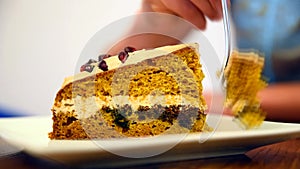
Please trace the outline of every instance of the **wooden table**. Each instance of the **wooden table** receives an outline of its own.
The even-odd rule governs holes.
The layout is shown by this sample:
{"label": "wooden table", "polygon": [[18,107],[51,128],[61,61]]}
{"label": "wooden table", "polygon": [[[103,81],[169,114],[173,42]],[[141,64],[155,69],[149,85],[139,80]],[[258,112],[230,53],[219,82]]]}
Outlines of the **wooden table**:
{"label": "wooden table", "polygon": [[[126,168],[135,169],[148,169],[152,168],[167,169],[181,168],[188,169],[205,168],[203,169],[218,168],[226,169],[237,168],[241,169],[258,168],[265,168],[300,169],[300,138],[294,139],[254,149],[250,151],[245,154],[238,155],[204,159],[193,160],[173,162],[167,163],[156,164],[152,164],[140,166],[132,166]],[[23,152],[21,152],[16,154],[5,156],[0,157],[0,168],[7,169],[49,169],[56,168],[61,169],[70,168],[70,167],[61,165],[56,163],[35,158],[30,156]]]}

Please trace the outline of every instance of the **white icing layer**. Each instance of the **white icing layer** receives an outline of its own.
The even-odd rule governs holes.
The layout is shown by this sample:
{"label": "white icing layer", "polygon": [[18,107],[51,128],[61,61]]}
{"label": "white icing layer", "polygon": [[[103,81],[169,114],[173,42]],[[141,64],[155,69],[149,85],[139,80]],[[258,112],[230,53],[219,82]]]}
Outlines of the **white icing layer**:
{"label": "white icing layer", "polygon": [[[181,49],[189,46],[195,48],[195,49],[198,54],[198,44],[196,43],[193,43],[189,44],[184,44],[165,46],[161,47],[150,50],[146,50],[144,49],[129,53],[129,57],[127,59],[124,64],[118,59],[118,55],[112,56],[108,58],[104,59],[107,65],[109,70],[115,69],[119,67],[134,64],[136,64],[144,60],[149,59],[168,54]],[[92,76],[98,73],[103,72],[103,70],[99,69],[98,64],[100,63],[96,62],[98,63],[93,63],[94,68],[92,72],[81,72],[73,76],[66,78],[64,83],[62,87],[73,81],[82,79],[83,78],[90,76]]]}
{"label": "white icing layer", "polygon": [[72,112],[76,114],[79,119],[90,117],[92,115],[93,115],[99,111],[103,106],[107,106],[113,108],[113,107],[122,106],[127,104],[131,105],[131,107],[133,111],[137,111],[139,106],[149,106],[150,109],[153,105],[158,104],[162,106],[177,105],[192,105],[189,101],[185,99],[181,96],[170,96],[172,95],[156,96],[149,95],[146,97],[129,98],[129,96],[124,96],[106,97],[106,101],[104,101],[99,98],[95,96],[90,97],[86,98],[85,97],[77,96],[73,99],[65,99],[61,101],[62,105],[59,107],[54,106],[53,108],[57,112]]}
{"label": "white icing layer", "polygon": [[166,55],[175,51],[183,48],[186,47],[190,46],[198,50],[198,44],[194,43],[195,44],[184,44],[169,46],[165,46],[153,49],[154,50],[142,50],[136,51],[132,53],[130,53],[129,57],[126,61],[122,66],[125,65],[123,66],[134,64],[136,64],[144,60],[150,59],[153,58],[164,55]]}

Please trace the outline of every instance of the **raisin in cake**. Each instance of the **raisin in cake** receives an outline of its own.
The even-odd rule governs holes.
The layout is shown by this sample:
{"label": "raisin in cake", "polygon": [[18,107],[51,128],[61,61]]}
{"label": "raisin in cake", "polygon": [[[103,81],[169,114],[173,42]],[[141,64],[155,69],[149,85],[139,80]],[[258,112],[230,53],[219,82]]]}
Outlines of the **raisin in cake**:
{"label": "raisin in cake", "polygon": [[198,44],[182,44],[178,45],[161,47],[149,50],[135,50],[134,48],[128,47],[118,55],[114,56],[106,55],[100,55],[98,61],[90,60],[81,67],[81,72],[71,77],[66,78],[61,88],[56,95],[52,110],[53,114],[53,131],[49,133],[49,138],[54,139],[80,139],[103,138],[128,137],[150,136],[168,133],[177,133],[194,131],[199,132],[206,129],[205,120],[206,116],[204,112],[207,107],[202,94],[202,81],[204,77],[201,66],[198,50]]}

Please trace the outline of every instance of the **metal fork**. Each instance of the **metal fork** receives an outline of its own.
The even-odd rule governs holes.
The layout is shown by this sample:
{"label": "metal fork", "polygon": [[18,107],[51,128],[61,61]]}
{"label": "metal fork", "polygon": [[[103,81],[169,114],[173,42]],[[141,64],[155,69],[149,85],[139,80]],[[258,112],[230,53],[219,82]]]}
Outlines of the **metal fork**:
{"label": "metal fork", "polygon": [[225,35],[225,56],[223,61],[223,65],[222,65],[220,77],[221,79],[221,83],[223,87],[226,87],[226,81],[224,73],[224,71],[228,63],[229,58],[231,54],[231,32],[229,19],[228,12],[228,1],[226,0],[220,0],[222,1],[222,5],[223,21],[223,27]]}

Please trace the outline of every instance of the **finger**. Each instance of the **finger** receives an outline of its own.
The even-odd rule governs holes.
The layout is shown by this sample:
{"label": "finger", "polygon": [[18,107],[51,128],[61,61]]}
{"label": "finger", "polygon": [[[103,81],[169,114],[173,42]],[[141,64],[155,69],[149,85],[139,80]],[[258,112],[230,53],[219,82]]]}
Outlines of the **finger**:
{"label": "finger", "polygon": [[143,0],[142,3],[141,8],[141,12],[154,12],[152,9],[151,4],[151,0]]}
{"label": "finger", "polygon": [[175,13],[179,16],[185,19],[193,24],[200,29],[203,30],[206,28],[206,20],[203,13],[199,10],[198,9],[194,4],[187,0],[162,0],[162,2],[167,8]]}
{"label": "finger", "polygon": [[174,12],[168,9],[168,7],[167,7],[159,0],[143,0],[142,5],[142,12],[160,12],[164,13],[175,14]]}
{"label": "finger", "polygon": [[204,15],[208,17],[209,19],[213,20],[217,20],[221,18],[219,13],[216,7],[215,8],[215,4],[219,3],[216,0],[191,0],[192,3],[202,11]]}
{"label": "finger", "polygon": [[[218,16],[218,18],[222,18],[223,13],[222,12],[222,0],[209,0],[211,5],[212,5],[217,12]],[[230,2],[230,0],[226,0],[229,2]]]}

